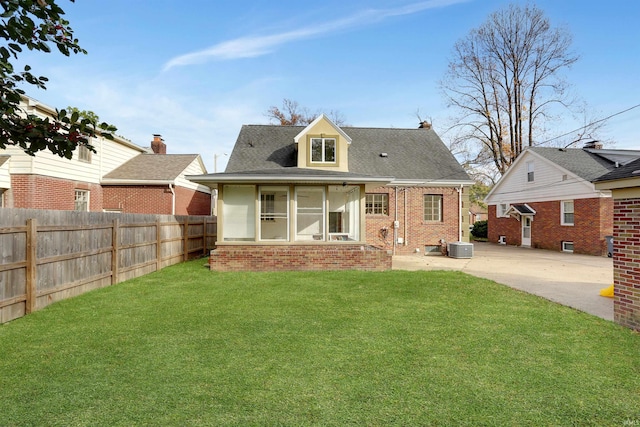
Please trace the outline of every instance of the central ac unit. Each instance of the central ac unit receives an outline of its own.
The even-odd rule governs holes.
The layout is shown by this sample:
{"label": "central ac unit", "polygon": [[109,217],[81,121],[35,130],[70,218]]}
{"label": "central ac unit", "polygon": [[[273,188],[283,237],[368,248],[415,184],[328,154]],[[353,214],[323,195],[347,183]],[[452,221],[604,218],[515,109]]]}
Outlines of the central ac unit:
{"label": "central ac unit", "polygon": [[465,242],[449,242],[448,252],[450,257],[455,258],[473,258],[473,244]]}

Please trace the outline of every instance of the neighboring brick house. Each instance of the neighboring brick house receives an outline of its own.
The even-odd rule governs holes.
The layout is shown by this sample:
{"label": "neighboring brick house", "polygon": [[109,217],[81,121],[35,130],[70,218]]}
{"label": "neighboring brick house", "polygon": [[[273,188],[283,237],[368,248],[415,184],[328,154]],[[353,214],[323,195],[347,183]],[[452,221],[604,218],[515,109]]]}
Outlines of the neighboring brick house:
{"label": "neighboring brick house", "polygon": [[[154,151],[139,146],[119,136],[114,136],[113,140],[100,137],[91,140],[95,153],[83,147],[78,148],[71,159],[63,158],[48,151],[40,151],[34,156],[28,156],[20,147],[10,146],[0,151],[0,207],[41,209],[98,211],[111,210],[129,213],[137,213],[210,215],[210,189],[184,179],[184,174],[207,173],[198,155],[180,155],[166,154],[166,146],[158,135],[152,144]],[[44,117],[53,117],[55,110],[28,97],[24,97],[22,107],[26,113]],[[120,181],[104,179],[131,161],[140,167],[129,176],[134,179],[126,180],[123,174],[119,175]],[[160,177],[157,172],[160,168],[166,173]],[[176,202],[171,204],[174,193]]]}
{"label": "neighboring brick house", "polygon": [[218,190],[218,243],[210,258],[211,268],[216,270],[337,269],[357,268],[378,270],[391,268],[391,255],[439,251],[443,241],[468,240],[468,187],[473,183],[430,126],[416,129],[395,129],[339,127],[322,114],[308,126],[247,125],[242,127],[225,172],[186,178]]}
{"label": "neighboring brick house", "polygon": [[614,202],[613,209],[613,256],[614,278],[614,320],[621,325],[640,331],[640,186],[640,159],[616,169],[594,181],[596,189],[603,191],[611,191]]}
{"label": "neighboring brick house", "polygon": [[152,144],[153,154],[140,154],[104,176],[101,181],[103,192],[103,209],[107,211],[147,214],[200,215],[211,215],[211,194],[209,189],[186,179],[185,175],[206,173],[201,157],[194,154],[166,154],[166,146],[159,135],[155,135]]}
{"label": "neighboring brick house", "polygon": [[492,242],[593,255],[607,255],[607,237],[613,233],[613,200],[610,192],[596,189],[591,181],[616,168],[616,165],[624,164],[640,157],[640,151],[603,149],[598,147],[590,147],[582,149],[570,149],[543,147],[529,147],[522,153],[485,198],[488,208],[488,239]]}

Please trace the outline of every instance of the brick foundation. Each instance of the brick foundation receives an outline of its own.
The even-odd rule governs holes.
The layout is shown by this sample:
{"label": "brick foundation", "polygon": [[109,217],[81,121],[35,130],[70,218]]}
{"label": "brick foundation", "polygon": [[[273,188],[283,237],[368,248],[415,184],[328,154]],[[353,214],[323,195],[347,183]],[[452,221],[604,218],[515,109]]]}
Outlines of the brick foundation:
{"label": "brick foundation", "polygon": [[356,270],[379,271],[391,270],[392,264],[392,256],[390,251],[380,249],[365,245],[342,244],[336,245],[221,245],[211,252],[209,260],[210,269],[214,271],[315,271],[327,270]]}
{"label": "brick foundation", "polygon": [[614,208],[613,226],[614,246],[613,260],[614,268],[614,319],[616,323],[640,331],[640,233],[640,199],[615,199]]}

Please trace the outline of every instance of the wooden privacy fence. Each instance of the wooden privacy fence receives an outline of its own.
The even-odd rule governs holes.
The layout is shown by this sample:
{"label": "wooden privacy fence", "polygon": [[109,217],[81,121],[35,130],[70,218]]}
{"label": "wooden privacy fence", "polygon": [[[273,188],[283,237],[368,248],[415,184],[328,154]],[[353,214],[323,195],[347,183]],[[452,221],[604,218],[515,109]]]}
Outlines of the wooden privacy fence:
{"label": "wooden privacy fence", "polygon": [[53,302],[149,273],[189,259],[206,255],[209,250],[215,247],[217,224],[215,217],[70,212],[64,211],[46,211],[0,208],[0,323],[4,323],[45,307]]}

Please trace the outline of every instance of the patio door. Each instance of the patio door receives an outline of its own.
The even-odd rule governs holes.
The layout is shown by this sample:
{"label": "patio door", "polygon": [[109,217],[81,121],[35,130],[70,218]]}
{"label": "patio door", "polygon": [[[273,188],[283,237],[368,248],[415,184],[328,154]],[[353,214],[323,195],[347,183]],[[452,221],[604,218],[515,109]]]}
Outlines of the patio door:
{"label": "patio door", "polygon": [[522,216],[521,225],[522,223],[522,235],[521,246],[531,247],[531,231],[532,217],[527,215]]}

